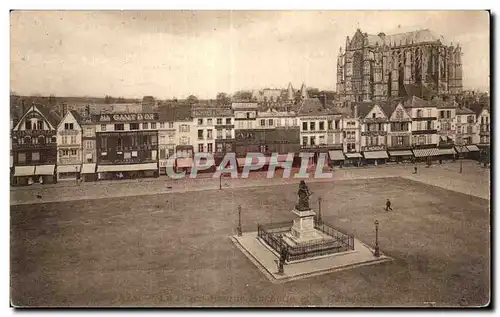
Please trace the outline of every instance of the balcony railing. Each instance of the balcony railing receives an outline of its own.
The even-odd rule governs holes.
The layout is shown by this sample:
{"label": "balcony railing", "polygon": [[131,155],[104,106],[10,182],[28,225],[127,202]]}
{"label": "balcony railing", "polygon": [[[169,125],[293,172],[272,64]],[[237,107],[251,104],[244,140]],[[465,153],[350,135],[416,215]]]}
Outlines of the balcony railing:
{"label": "balcony railing", "polygon": [[12,144],[12,149],[45,149],[56,148],[58,144],[54,143],[48,143],[34,144],[28,143],[30,144],[24,144],[14,143],[16,144]]}
{"label": "balcony railing", "polygon": [[437,120],[437,117],[416,117],[411,119],[414,121],[430,121]]}
{"label": "balcony railing", "polygon": [[424,129],[422,130],[418,130],[412,131],[412,134],[416,135],[429,134],[437,134],[437,130],[435,129]]}
{"label": "balcony railing", "polygon": [[365,132],[361,132],[361,136],[385,136],[387,135],[387,131],[363,131]]}

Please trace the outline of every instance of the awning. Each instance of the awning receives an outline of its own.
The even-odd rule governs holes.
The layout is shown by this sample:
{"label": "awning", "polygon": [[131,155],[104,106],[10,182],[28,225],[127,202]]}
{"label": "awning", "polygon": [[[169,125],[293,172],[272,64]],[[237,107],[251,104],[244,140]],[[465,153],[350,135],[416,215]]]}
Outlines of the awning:
{"label": "awning", "polygon": [[84,174],[94,174],[96,171],[96,164],[94,163],[87,163],[82,165],[81,173]]}
{"label": "awning", "polygon": [[61,165],[57,166],[57,172],[60,173],[69,173],[80,172],[81,168],[81,165]]}
{"label": "awning", "polygon": [[440,155],[452,155],[456,154],[455,150],[452,148],[449,148],[445,149],[439,149],[439,151]]}
{"label": "awning", "polygon": [[157,170],[157,164],[155,163],[145,163],[143,164],[138,164],[116,165],[99,165],[97,169],[98,174],[99,173],[104,172],[115,172],[132,171],[153,170]]}
{"label": "awning", "polygon": [[413,156],[413,154],[411,150],[399,150],[397,151],[389,151],[389,155],[392,156]]}
{"label": "awning", "polygon": [[439,149],[435,148],[431,148],[429,149],[417,149],[413,150],[415,157],[423,157],[436,156],[440,155]]}
{"label": "awning", "polygon": [[363,152],[364,158],[367,159],[387,159],[388,157],[387,152],[385,151],[372,151],[368,152]]}
{"label": "awning", "polygon": [[362,158],[362,155],[359,153],[345,153],[345,156],[348,158]]}
{"label": "awning", "polygon": [[343,152],[339,150],[335,150],[337,151],[329,151],[330,160],[335,161],[340,161],[345,160],[345,158]]}
{"label": "awning", "polygon": [[458,153],[464,153],[469,152],[469,151],[466,146],[456,146],[455,148]]}
{"label": "awning", "polygon": [[177,157],[176,162],[177,167],[182,168],[191,168],[194,164],[194,162],[192,158],[178,158]]}
{"label": "awning", "polygon": [[55,165],[40,165],[35,167],[35,175],[54,175]]}
{"label": "awning", "polygon": [[475,145],[468,145],[466,146],[468,150],[472,152],[475,151],[480,151],[478,147]]}
{"label": "awning", "polygon": [[30,176],[34,175],[35,166],[15,166],[15,171],[14,176]]}

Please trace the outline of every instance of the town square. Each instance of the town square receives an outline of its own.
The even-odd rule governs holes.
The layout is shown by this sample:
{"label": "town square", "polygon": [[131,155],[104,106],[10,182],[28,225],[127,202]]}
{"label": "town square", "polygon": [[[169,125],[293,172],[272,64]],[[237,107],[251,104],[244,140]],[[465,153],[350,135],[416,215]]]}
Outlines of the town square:
{"label": "town square", "polygon": [[492,299],[492,217],[491,192],[493,115],[489,73],[489,11],[27,11],[11,11],[10,164],[10,304],[17,308],[64,308],[265,307],[398,307],[475,308],[488,306]]}

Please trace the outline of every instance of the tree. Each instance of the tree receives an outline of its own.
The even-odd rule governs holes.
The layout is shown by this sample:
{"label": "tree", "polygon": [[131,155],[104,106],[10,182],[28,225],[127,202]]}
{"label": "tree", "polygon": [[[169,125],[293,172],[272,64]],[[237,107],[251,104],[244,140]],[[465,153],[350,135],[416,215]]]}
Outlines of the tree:
{"label": "tree", "polygon": [[114,98],[108,95],[106,95],[104,99],[104,101],[106,104],[110,104],[114,102]]}
{"label": "tree", "polygon": [[311,98],[316,98],[318,97],[320,92],[319,93],[319,89],[315,88],[309,88],[307,89],[307,93],[310,99]]}
{"label": "tree", "polygon": [[231,99],[227,93],[226,93],[220,92],[222,93],[218,93],[216,97],[216,101],[218,105],[228,105],[231,101]]}
{"label": "tree", "polygon": [[252,93],[251,91],[247,91],[241,90],[242,91],[238,91],[233,94],[233,100],[236,101],[250,101],[252,98]]}
{"label": "tree", "polygon": [[191,105],[196,103],[198,102],[198,98],[196,96],[192,95],[191,95],[189,96],[188,96],[187,100],[190,105],[191,103]]}

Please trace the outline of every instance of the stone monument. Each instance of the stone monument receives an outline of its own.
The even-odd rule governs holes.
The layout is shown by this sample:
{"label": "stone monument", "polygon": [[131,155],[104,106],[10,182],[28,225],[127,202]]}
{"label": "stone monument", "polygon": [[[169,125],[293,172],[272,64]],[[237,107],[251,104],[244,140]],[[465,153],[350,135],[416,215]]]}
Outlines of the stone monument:
{"label": "stone monument", "polygon": [[313,242],[317,240],[323,240],[328,238],[321,234],[315,227],[314,219],[316,214],[309,206],[309,198],[312,194],[303,180],[302,180],[299,185],[298,195],[299,199],[298,203],[292,211],[299,218],[294,219],[291,231],[284,234],[283,239],[289,245],[294,245]]}

